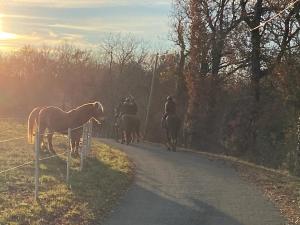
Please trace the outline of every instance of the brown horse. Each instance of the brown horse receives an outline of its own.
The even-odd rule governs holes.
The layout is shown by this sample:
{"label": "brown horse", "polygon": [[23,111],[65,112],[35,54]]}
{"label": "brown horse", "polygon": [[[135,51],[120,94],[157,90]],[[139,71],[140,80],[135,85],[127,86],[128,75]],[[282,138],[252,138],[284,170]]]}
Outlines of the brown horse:
{"label": "brown horse", "polygon": [[82,129],[74,129],[81,126],[88,121],[93,118],[100,124],[99,120],[103,115],[103,107],[100,102],[96,102],[92,103],[88,103],[71,110],[67,112],[57,107],[52,106],[46,107],[38,107],[34,109],[30,114],[28,120],[28,142],[32,144],[33,140],[34,131],[37,126],[39,127],[40,136],[41,140],[41,144],[43,144],[43,137],[47,128],[48,130],[47,136],[48,142],[48,148],[51,152],[55,153],[53,149],[52,139],[54,132],[62,133],[63,134],[67,134],[69,128],[73,129],[71,133],[72,145],[72,149],[75,149],[76,142],[79,141],[82,134]]}
{"label": "brown horse", "polygon": [[136,139],[137,142],[139,142],[140,132],[140,122],[139,118],[135,115],[133,115],[125,114],[121,116],[120,126],[122,142],[123,144],[125,140],[127,145],[128,144],[132,142]]}

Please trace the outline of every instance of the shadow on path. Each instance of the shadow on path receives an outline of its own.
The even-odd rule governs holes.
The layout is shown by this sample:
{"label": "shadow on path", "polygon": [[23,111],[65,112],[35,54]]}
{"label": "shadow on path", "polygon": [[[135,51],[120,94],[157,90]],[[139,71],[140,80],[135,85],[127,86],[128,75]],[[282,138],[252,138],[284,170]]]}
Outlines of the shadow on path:
{"label": "shadow on path", "polygon": [[169,199],[145,189],[135,184],[123,200],[118,208],[112,214],[109,220],[103,224],[108,225],[180,225],[243,225],[243,224],[212,206],[200,201],[193,202],[187,202],[184,204],[180,204],[174,199]]}

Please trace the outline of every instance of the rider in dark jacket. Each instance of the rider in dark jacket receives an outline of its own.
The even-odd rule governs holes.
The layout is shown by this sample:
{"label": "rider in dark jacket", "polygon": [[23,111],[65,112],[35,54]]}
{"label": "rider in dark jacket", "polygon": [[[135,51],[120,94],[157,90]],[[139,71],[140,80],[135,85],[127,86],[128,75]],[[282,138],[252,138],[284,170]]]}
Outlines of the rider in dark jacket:
{"label": "rider in dark jacket", "polygon": [[120,100],[119,104],[116,106],[115,111],[115,117],[120,117],[122,113],[123,109],[123,105],[126,99],[125,97],[122,97]]}
{"label": "rider in dark jacket", "polygon": [[129,102],[130,108],[129,114],[134,115],[136,115],[138,110],[137,105],[133,97],[130,98],[130,104]]}
{"label": "rider in dark jacket", "polygon": [[167,100],[165,104],[165,109],[164,114],[162,118],[162,127],[165,128],[165,123],[167,116],[171,115],[175,115],[176,113],[176,104],[172,97],[168,95]]}
{"label": "rider in dark jacket", "polygon": [[133,97],[126,97],[128,98],[123,98],[122,100],[116,109],[118,115],[121,116],[125,114],[132,115],[136,115],[138,110],[137,105]]}
{"label": "rider in dark jacket", "polygon": [[121,115],[126,114],[130,114],[131,109],[130,100],[129,98],[126,98],[121,107]]}

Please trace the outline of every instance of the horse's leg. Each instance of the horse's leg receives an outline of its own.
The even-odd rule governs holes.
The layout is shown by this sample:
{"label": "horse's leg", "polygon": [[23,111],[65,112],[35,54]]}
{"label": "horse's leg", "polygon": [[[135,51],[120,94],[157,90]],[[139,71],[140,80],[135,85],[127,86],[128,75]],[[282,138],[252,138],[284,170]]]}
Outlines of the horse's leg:
{"label": "horse's leg", "polygon": [[126,143],[128,146],[131,140],[130,137],[131,139],[131,132],[128,130],[125,131],[126,139]]}
{"label": "horse's leg", "polygon": [[129,143],[133,143],[134,142],[134,138],[133,135],[134,135],[132,131],[129,131],[129,136],[130,140]]}
{"label": "horse's leg", "polygon": [[124,141],[127,145],[128,143],[128,133],[125,129],[124,134]]}
{"label": "horse's leg", "polygon": [[76,144],[75,142],[76,146],[77,152],[79,151],[80,139],[81,138],[77,139]]}
{"label": "horse's leg", "polygon": [[134,136],[135,134],[131,129],[129,133],[130,133],[130,143],[134,143]]}
{"label": "horse's leg", "polygon": [[117,141],[118,141],[122,142],[123,140],[123,133],[122,129],[118,128],[117,127],[116,133],[117,137]]}
{"label": "horse's leg", "polygon": [[140,135],[139,128],[137,128],[135,134],[136,132],[136,137],[137,143],[139,143]]}
{"label": "horse's leg", "polygon": [[79,145],[80,139],[76,138],[74,146],[75,150],[75,152],[78,156],[79,154]]}
{"label": "horse's leg", "polygon": [[129,134],[129,143],[133,143],[133,133],[130,129],[128,136]]}
{"label": "horse's leg", "polygon": [[118,126],[116,129],[116,139],[117,141],[121,141],[122,143],[123,137],[123,133],[122,128],[121,130]]}
{"label": "horse's leg", "polygon": [[47,133],[48,146],[48,150],[53,153],[55,154],[55,152],[53,148],[52,141],[53,133],[51,130],[48,135]]}
{"label": "horse's leg", "polygon": [[76,148],[75,150],[76,146],[76,141],[74,137],[72,138],[71,139],[71,147],[70,145],[71,149],[71,153],[73,154],[76,154]]}
{"label": "horse's leg", "polygon": [[116,136],[117,138],[116,133],[116,128],[114,124],[112,131],[113,133],[113,138],[114,138],[116,142],[117,140]]}
{"label": "horse's leg", "polygon": [[173,151],[176,151],[177,139],[177,132],[178,131],[174,130],[172,132],[172,147]]}
{"label": "horse's leg", "polygon": [[167,143],[167,149],[170,150],[170,135],[168,129],[166,129]]}
{"label": "horse's leg", "polygon": [[176,131],[175,134],[175,144],[177,147],[178,137],[178,131]]}
{"label": "horse's leg", "polygon": [[76,154],[79,155],[79,146],[80,138],[82,135],[79,130],[77,130],[75,138],[74,137],[75,141],[74,139],[75,143],[74,146]]}
{"label": "horse's leg", "polygon": [[133,129],[130,131],[131,143],[134,143],[135,141],[135,130]]}
{"label": "horse's leg", "polygon": [[120,138],[119,134],[119,130],[117,126],[115,126],[114,129],[115,140],[118,142],[119,140],[119,136]]}
{"label": "horse's leg", "polygon": [[132,131],[131,134],[131,140],[133,144],[136,140],[136,137],[135,132]]}
{"label": "horse's leg", "polygon": [[126,137],[126,133],[125,130],[121,130],[121,143],[124,144],[125,142]]}
{"label": "horse's leg", "polygon": [[43,149],[47,149],[46,148],[44,140],[44,135],[46,128],[42,125],[41,124],[39,128],[39,132],[40,138],[39,136],[40,140],[40,149],[45,150]]}
{"label": "horse's leg", "polygon": [[121,130],[121,144],[124,144],[125,142],[126,133],[125,130]]}

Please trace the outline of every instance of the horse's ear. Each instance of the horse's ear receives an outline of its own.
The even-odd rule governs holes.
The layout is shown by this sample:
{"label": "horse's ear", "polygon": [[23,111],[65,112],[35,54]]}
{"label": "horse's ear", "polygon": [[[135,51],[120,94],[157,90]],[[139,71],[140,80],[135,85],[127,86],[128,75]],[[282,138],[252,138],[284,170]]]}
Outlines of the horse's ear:
{"label": "horse's ear", "polygon": [[98,112],[99,111],[101,110],[102,113],[104,111],[103,108],[102,104],[100,102],[96,102],[95,101],[94,106]]}
{"label": "horse's ear", "polygon": [[97,109],[98,111],[99,107],[99,102],[94,102],[93,104],[95,109]]}

